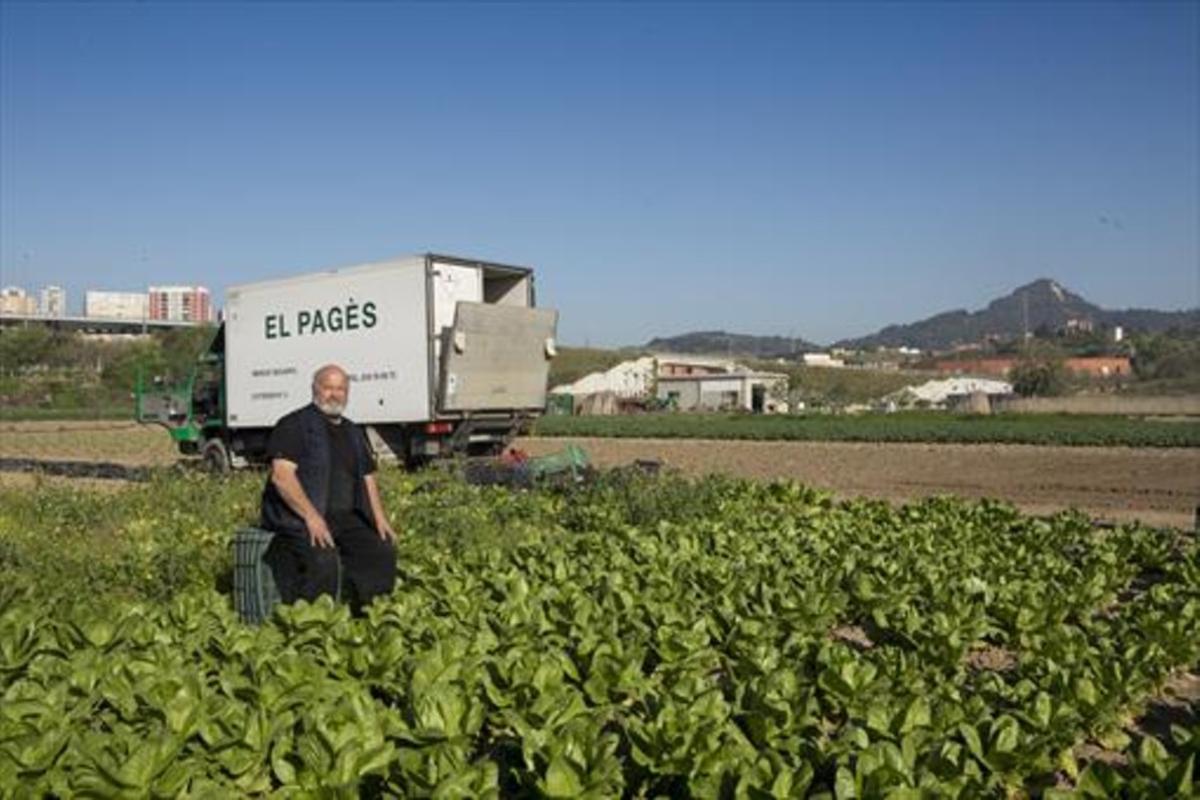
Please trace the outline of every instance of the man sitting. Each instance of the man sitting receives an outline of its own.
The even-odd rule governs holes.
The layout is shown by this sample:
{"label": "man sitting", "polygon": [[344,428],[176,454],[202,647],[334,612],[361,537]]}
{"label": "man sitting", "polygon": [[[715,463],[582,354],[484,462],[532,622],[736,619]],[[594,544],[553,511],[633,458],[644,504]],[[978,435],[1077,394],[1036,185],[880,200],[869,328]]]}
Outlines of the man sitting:
{"label": "man sitting", "polygon": [[267,442],[271,470],[262,497],[261,528],[277,533],[263,559],[271,568],[283,602],[290,603],[299,599],[314,600],[320,595],[337,593],[339,556],[344,573],[343,587],[356,614],[376,596],[390,593],[395,584],[395,533],[384,513],[376,480],[374,457],[363,431],[343,415],[349,396],[349,377],[341,367],[331,363],[315,371],[312,386],[312,403],[280,418]]}

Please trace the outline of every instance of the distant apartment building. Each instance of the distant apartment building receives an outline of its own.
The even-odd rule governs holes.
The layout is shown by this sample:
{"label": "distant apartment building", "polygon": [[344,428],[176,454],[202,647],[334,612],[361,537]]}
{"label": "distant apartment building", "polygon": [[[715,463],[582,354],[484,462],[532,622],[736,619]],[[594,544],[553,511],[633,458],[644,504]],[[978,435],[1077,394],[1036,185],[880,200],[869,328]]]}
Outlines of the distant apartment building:
{"label": "distant apartment building", "polygon": [[188,322],[210,322],[214,319],[210,293],[205,286],[150,286],[149,291],[149,318],[155,320],[183,321]]}
{"label": "distant apartment building", "polygon": [[85,292],[85,316],[96,318],[134,320],[144,320],[148,318],[148,294],[137,292],[92,291]]}
{"label": "distant apartment building", "polygon": [[38,305],[41,316],[60,318],[66,316],[66,292],[63,287],[54,285],[43,286],[40,292]]}
{"label": "distant apartment building", "polygon": [[27,294],[23,288],[15,286],[8,286],[0,290],[0,313],[16,315],[32,315],[37,313],[37,305],[36,298]]}

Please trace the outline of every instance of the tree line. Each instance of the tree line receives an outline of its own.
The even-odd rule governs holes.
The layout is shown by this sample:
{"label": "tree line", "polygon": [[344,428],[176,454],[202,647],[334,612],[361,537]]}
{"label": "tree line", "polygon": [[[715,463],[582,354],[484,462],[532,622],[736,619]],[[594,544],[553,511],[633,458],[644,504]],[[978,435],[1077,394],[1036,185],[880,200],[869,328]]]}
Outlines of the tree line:
{"label": "tree line", "polygon": [[170,381],[183,380],[188,376],[197,357],[209,344],[216,331],[215,325],[157,331],[146,335],[125,337],[97,337],[74,332],[55,331],[42,325],[4,329],[0,334],[0,408],[98,408],[127,404],[140,373],[148,379],[161,376]]}

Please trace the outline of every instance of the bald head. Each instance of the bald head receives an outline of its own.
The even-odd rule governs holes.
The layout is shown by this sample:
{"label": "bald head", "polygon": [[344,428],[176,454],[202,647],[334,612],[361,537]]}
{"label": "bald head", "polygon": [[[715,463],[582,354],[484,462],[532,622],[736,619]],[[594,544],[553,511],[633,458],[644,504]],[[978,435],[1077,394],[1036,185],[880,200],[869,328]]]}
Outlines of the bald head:
{"label": "bald head", "polygon": [[341,416],[345,409],[348,400],[349,388],[349,379],[345,370],[336,364],[327,364],[317,369],[313,376],[312,389],[313,403],[326,415],[337,418]]}

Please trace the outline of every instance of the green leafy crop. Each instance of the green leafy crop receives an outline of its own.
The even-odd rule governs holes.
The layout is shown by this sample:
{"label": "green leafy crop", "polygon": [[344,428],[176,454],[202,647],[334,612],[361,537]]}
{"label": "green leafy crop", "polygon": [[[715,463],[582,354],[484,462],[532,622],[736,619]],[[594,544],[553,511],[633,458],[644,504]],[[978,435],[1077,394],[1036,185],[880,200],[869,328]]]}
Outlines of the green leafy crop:
{"label": "green leafy crop", "polygon": [[239,623],[223,590],[232,531],[254,516],[258,479],[160,478],[150,485],[102,495],[45,486],[33,492],[0,491],[0,796],[663,797],[1178,797],[1193,793],[1200,729],[1185,726],[1155,737],[1131,724],[1172,673],[1200,663],[1200,547],[1192,535],[1131,525],[1098,532],[1078,513],[1035,519],[1002,504],[938,498],[899,508],[875,501],[834,502],[829,495],[793,484],[608,475],[589,486],[516,493],[388,472],[382,476],[386,505],[401,529],[398,587],[360,618],[327,600],[280,609],[258,629]]}

